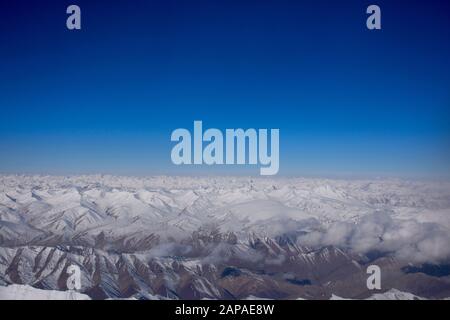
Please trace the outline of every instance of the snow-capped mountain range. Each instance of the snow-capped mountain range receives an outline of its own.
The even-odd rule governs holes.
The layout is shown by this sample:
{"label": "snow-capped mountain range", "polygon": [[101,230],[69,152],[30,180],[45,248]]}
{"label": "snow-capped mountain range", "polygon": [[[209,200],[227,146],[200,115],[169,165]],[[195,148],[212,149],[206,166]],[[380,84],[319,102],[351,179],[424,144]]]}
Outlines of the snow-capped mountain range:
{"label": "snow-capped mountain range", "polygon": [[[92,298],[150,298],[155,297],[201,299],[237,298],[242,299],[251,296],[275,299],[329,299],[333,295],[346,298],[365,298],[395,289],[426,298],[444,298],[450,295],[450,182],[408,181],[395,179],[347,180],[288,178],[210,177],[159,177],[73,176],[69,177],[0,175],[0,286],[20,284],[48,290],[66,290],[67,266],[77,264],[82,271],[82,293]],[[382,272],[382,290],[375,292],[366,288],[366,267],[370,264],[380,265]]]}
{"label": "snow-capped mountain range", "polygon": [[[37,289],[27,285],[20,285],[15,284],[5,287],[0,286],[0,300],[15,300],[19,299],[24,300],[90,300],[89,296],[72,291],[61,291]],[[424,298],[416,296],[412,294],[399,291],[400,290],[393,289],[381,294],[374,294],[366,300],[423,300]],[[270,300],[253,296],[249,296],[244,300]],[[332,294],[330,300],[349,300]],[[158,300],[165,298],[162,296],[155,296],[151,298]]]}

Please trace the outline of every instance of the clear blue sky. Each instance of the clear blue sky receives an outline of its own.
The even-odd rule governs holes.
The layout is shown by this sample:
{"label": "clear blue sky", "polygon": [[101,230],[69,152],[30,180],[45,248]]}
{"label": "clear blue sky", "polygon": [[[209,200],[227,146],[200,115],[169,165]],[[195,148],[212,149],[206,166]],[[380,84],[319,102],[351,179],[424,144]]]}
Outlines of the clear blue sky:
{"label": "clear blue sky", "polygon": [[[0,172],[69,174],[82,173],[148,174],[230,173],[258,174],[258,168],[221,168],[175,167],[170,160],[170,134],[176,127],[192,128],[193,120],[203,120],[204,127],[229,128],[280,128],[280,175],[353,175],[450,176],[450,3],[446,1],[359,1],[355,0],[337,1],[213,1],[152,1],[31,1],[17,0],[0,3]],[[366,7],[374,2],[382,8],[382,30],[373,32],[365,29]],[[82,31],[70,31],[65,28],[66,6],[77,3],[82,9]]]}

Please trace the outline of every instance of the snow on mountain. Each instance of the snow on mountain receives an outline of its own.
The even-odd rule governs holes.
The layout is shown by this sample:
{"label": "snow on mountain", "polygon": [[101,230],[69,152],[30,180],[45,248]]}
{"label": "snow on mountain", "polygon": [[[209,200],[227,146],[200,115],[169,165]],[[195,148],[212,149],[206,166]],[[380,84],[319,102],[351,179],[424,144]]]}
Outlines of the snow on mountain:
{"label": "snow on mountain", "polygon": [[[376,293],[365,299],[366,300],[426,300],[426,299],[410,293],[404,292],[393,288],[383,293]],[[352,299],[345,298],[332,294],[330,300],[350,300]]]}
{"label": "snow on mountain", "polygon": [[426,300],[426,299],[410,293],[399,291],[401,290],[394,289],[390,289],[389,291],[382,293],[373,294],[371,297],[367,298],[367,300]]}
{"label": "snow on mountain", "polygon": [[[442,243],[449,243],[450,217],[450,184],[441,182],[430,183],[395,180],[378,180],[372,181],[350,180],[237,178],[217,177],[213,178],[167,177],[134,178],[130,177],[98,176],[55,177],[51,176],[11,176],[0,176],[0,243],[14,245],[59,243],[98,246],[115,243],[116,249],[144,250],[152,247],[157,240],[189,237],[192,232],[207,226],[218,226],[221,232],[234,232],[240,239],[252,232],[271,237],[286,235],[307,236],[299,239],[310,245],[339,245],[352,248],[359,252],[374,250],[392,250],[402,255],[410,255],[404,247],[394,245],[413,239],[420,253],[415,255],[416,260],[448,258],[450,253]],[[361,239],[352,239],[355,225],[375,230],[374,239],[364,239],[368,246],[360,246]],[[435,246],[434,254],[428,255],[426,249],[431,245]],[[396,237],[399,231],[405,238]],[[409,234],[418,230],[418,235]]]}
{"label": "snow on mountain", "polygon": [[[21,284],[37,288],[64,290],[67,266],[75,263],[82,268],[84,293],[96,298],[187,298],[202,299],[259,297],[264,298],[329,298],[333,292],[338,296],[358,297],[371,295],[365,288],[365,266],[376,259],[392,277],[386,278],[392,288],[417,293],[424,291],[426,297],[445,297],[450,291],[450,286],[446,267],[450,262],[450,183],[397,180],[345,180],[285,178],[208,177],[122,177],[97,175],[64,177],[3,175],[0,179],[0,285]],[[439,266],[439,276],[420,273],[423,262]]]}
{"label": "snow on mountain", "polygon": [[43,290],[34,288],[27,285],[18,285],[14,284],[6,287],[0,285],[0,300],[90,300],[90,297],[84,294],[79,293],[72,291]]}
{"label": "snow on mountain", "polygon": [[[90,296],[73,291],[62,291],[37,289],[27,285],[14,285],[5,286],[0,286],[0,300],[90,300]],[[426,300],[426,299],[413,294],[394,289],[381,293],[374,294],[364,300]],[[145,297],[149,300],[160,300],[165,298],[161,296],[149,294]],[[250,295],[243,300],[271,300],[269,299]],[[336,295],[332,294],[330,300],[351,300],[349,299],[340,297]],[[295,300],[305,300],[302,298],[298,298]],[[134,300],[135,298],[126,298]]]}

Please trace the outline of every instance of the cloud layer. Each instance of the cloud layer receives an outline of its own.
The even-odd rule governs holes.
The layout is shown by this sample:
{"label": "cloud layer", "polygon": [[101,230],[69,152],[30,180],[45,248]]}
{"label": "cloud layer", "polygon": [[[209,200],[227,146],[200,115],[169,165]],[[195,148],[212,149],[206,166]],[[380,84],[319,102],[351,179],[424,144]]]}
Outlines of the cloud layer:
{"label": "cloud layer", "polygon": [[298,243],[315,247],[331,245],[347,249],[357,253],[367,253],[374,251],[392,254],[399,258],[415,262],[444,262],[450,260],[450,235],[448,230],[444,227],[436,223],[424,222],[419,222],[413,219],[398,219],[392,218],[391,214],[387,212],[375,212],[375,213],[365,216],[358,223],[351,223],[342,221],[333,223],[319,230],[313,231],[301,236],[297,239]]}

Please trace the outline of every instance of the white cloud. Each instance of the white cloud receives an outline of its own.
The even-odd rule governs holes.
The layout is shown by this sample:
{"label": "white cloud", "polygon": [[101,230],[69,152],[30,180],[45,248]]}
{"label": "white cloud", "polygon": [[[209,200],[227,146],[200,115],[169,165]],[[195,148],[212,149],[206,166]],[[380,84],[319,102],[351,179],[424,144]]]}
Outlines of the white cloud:
{"label": "white cloud", "polygon": [[397,257],[415,262],[440,262],[450,260],[450,234],[446,228],[436,223],[419,222],[413,219],[398,219],[392,218],[388,212],[376,212],[364,217],[357,223],[339,222],[333,223],[319,231],[312,232],[298,238],[299,244],[303,244],[318,247],[326,245],[332,245],[345,248],[357,253],[367,253],[374,250],[387,253],[391,253]]}

